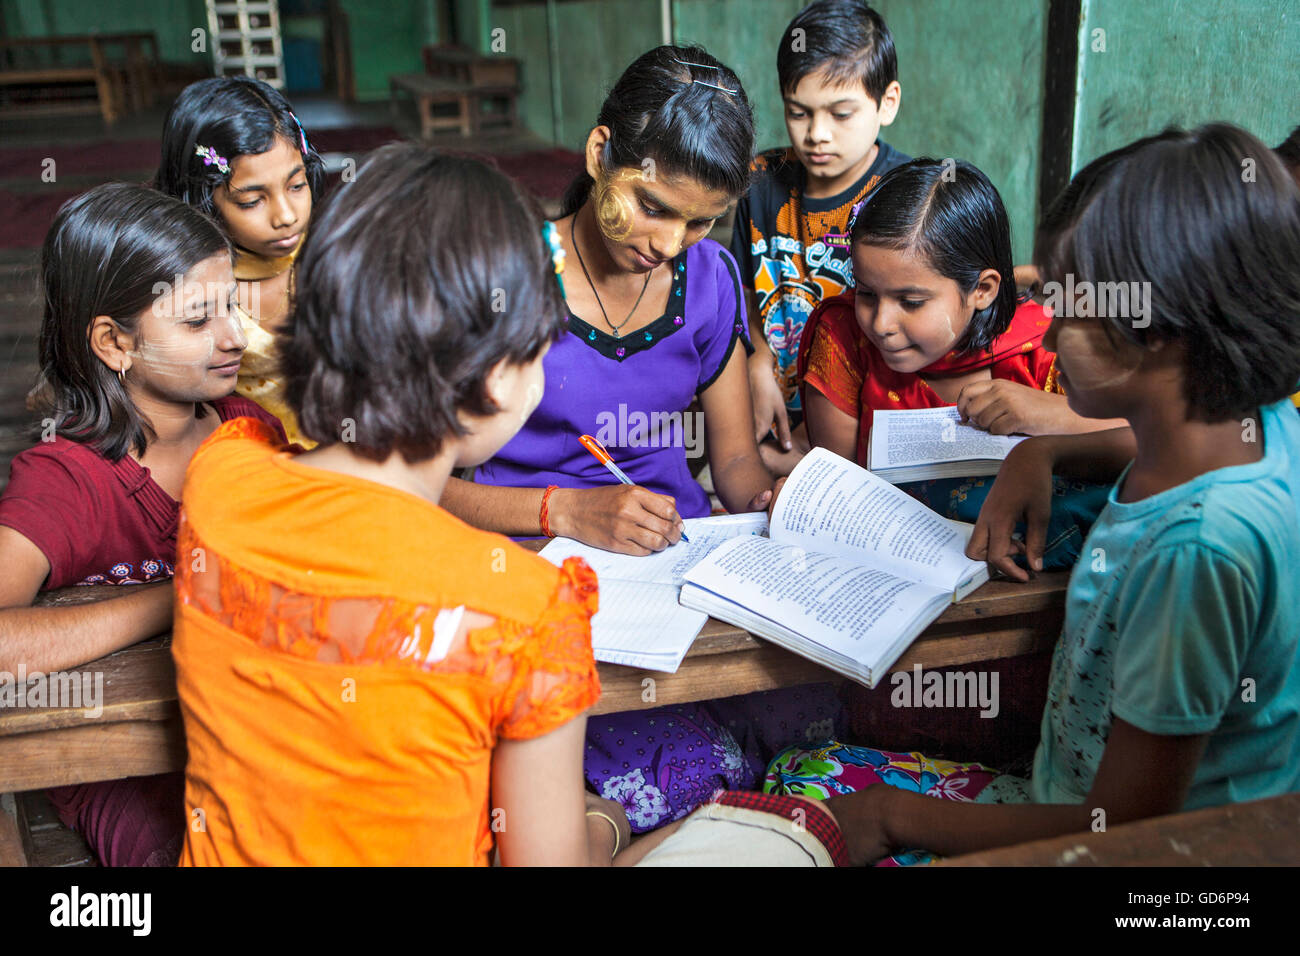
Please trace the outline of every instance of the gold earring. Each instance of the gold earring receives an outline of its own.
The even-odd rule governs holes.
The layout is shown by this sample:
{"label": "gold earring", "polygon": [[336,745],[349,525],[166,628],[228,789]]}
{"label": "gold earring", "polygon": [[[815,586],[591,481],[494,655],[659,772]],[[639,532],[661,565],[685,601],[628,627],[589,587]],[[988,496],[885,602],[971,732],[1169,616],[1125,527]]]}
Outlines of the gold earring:
{"label": "gold earring", "polygon": [[124,387],[125,383],[125,367],[119,367],[118,372],[118,377],[120,382]]}

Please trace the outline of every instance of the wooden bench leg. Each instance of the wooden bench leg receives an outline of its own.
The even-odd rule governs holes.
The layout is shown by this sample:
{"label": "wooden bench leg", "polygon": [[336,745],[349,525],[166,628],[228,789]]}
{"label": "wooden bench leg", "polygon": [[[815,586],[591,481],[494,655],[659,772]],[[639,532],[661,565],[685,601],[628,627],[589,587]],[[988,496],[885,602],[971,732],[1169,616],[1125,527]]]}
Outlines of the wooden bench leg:
{"label": "wooden bench leg", "polygon": [[0,794],[0,867],[27,867],[27,860],[17,820],[17,810],[14,795],[10,793]]}
{"label": "wooden bench leg", "polygon": [[424,95],[418,95],[417,99],[421,124],[421,139],[427,141],[432,138],[434,125],[433,102],[431,97]]}

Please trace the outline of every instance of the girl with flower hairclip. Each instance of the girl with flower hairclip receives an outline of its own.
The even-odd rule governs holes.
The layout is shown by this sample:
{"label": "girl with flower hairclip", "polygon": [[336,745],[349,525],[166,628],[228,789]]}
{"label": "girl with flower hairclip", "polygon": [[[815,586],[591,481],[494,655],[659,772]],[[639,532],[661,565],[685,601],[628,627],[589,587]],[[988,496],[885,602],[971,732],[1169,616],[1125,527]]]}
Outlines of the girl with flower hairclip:
{"label": "girl with flower hairclip", "polygon": [[275,334],[289,317],[295,262],[324,183],[323,162],[310,145],[302,125],[281,93],[257,80],[242,76],[207,79],[190,85],[179,96],[165,120],[161,163],[154,185],[162,191],[186,202],[217,219],[236,248],[235,276],[239,284],[238,306],[249,342],[236,392],[259,402],[282,421],[291,440],[311,445],[300,433],[285,400],[278,368]]}

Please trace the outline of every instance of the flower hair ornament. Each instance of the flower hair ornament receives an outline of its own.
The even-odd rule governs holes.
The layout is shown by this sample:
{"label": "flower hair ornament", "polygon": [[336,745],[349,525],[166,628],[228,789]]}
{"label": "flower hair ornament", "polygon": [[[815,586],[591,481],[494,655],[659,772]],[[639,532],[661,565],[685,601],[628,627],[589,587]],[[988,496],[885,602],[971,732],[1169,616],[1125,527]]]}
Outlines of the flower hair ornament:
{"label": "flower hair ornament", "polygon": [[205,166],[216,166],[217,170],[224,175],[229,175],[231,170],[227,159],[218,155],[214,148],[196,144],[195,149],[195,155],[202,158]]}
{"label": "flower hair ornament", "polygon": [[562,276],[566,254],[560,241],[558,231],[553,222],[548,220],[543,223],[542,231],[544,239],[550,251],[556,277],[563,297],[565,293]]}

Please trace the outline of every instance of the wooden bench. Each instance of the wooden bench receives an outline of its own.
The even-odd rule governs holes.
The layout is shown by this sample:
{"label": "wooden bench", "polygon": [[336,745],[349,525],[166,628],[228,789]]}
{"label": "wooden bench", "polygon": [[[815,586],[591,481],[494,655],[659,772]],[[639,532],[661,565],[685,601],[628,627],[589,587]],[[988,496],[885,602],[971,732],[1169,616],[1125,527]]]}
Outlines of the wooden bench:
{"label": "wooden bench", "polygon": [[1078,867],[1117,866],[1215,866],[1300,865],[1300,792],[1273,798],[1181,813],[1114,826],[1104,832],[1089,832],[1036,841],[945,859],[936,865],[967,867],[994,866],[1055,866]]}
{"label": "wooden bench", "polygon": [[[163,78],[156,37],[151,31],[116,33],[8,39],[0,40],[0,88],[8,94],[0,112],[40,115],[99,112],[107,125],[113,123],[129,109],[138,111],[152,106]],[[87,62],[65,63],[69,54]]]}
{"label": "wooden bench", "polygon": [[[104,51],[102,38],[95,36],[65,36],[0,40],[0,89],[4,95],[4,102],[0,103],[0,114],[53,115],[92,112],[100,113],[105,123],[111,125],[122,115],[125,95],[122,73],[110,67]],[[89,65],[60,64],[64,51],[82,47],[89,52]]]}
{"label": "wooden bench", "polygon": [[[473,128],[473,89],[468,84],[453,80],[434,77],[421,73],[390,75],[390,92],[392,100],[392,111],[395,119],[399,117],[399,93],[407,93],[415,100],[420,121],[422,139],[429,139],[435,131],[442,129],[457,129],[463,137],[471,135]],[[451,105],[456,111],[450,115],[440,115],[435,109]]]}
{"label": "wooden bench", "polygon": [[470,86],[471,92],[471,127],[474,134],[491,127],[514,129],[517,125],[517,101],[520,91],[520,64],[517,59],[505,56],[482,54],[462,46],[450,44],[436,44],[423,47],[422,58],[426,74],[432,77]]}

